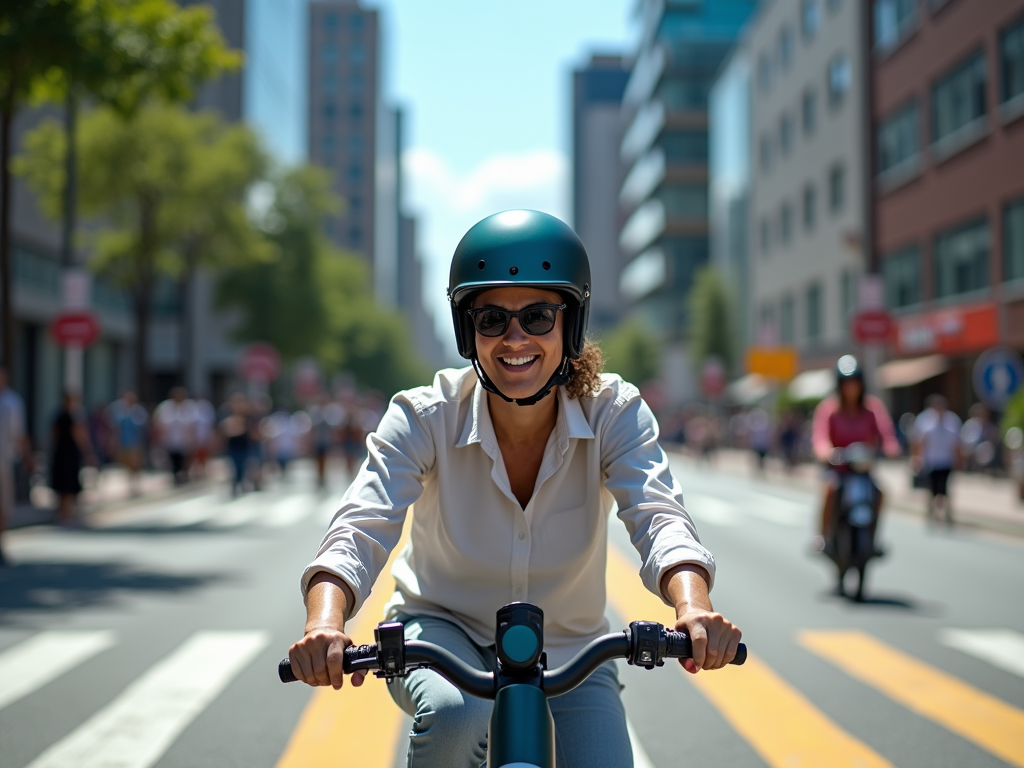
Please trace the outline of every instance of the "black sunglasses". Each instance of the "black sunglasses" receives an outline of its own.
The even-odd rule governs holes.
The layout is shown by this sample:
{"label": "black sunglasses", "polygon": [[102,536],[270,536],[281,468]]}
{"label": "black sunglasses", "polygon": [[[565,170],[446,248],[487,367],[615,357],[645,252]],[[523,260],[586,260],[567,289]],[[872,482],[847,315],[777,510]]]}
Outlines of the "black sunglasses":
{"label": "black sunglasses", "polygon": [[484,337],[499,337],[505,333],[513,317],[517,318],[523,331],[529,335],[540,336],[547,334],[554,328],[557,316],[557,312],[566,308],[566,304],[536,303],[514,312],[500,307],[488,306],[468,310],[477,332]]}

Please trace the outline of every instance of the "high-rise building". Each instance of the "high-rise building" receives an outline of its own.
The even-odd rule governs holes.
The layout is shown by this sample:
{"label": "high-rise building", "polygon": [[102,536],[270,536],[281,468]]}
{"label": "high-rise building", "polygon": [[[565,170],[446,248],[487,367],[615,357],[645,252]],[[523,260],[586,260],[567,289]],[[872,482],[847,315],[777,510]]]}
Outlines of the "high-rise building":
{"label": "high-rise building", "polygon": [[[972,371],[982,351],[997,345],[1024,352],[1024,0],[951,0],[914,3],[878,0],[873,4],[872,119],[874,152],[873,246],[877,269],[884,277],[888,306],[896,317],[893,364],[880,368],[882,383],[890,387],[896,411],[919,409],[928,393],[944,392],[953,408],[963,415],[978,395],[972,386]],[[989,389],[1001,386],[993,377]]]}
{"label": "high-rise building", "polygon": [[327,222],[327,234],[338,247],[360,255],[372,267],[374,263],[377,226],[377,194],[378,123],[381,116],[380,79],[380,40],[379,15],[376,10],[363,8],[354,0],[314,0],[309,4],[308,63],[308,160],[333,172],[335,192],[346,202],[344,211]]}
{"label": "high-rise building", "polygon": [[753,345],[796,349],[802,371],[832,367],[850,345],[849,324],[855,307],[859,277],[866,271],[867,234],[865,185],[866,147],[865,33],[862,3],[831,0],[777,0],[764,4],[747,29],[743,46],[751,68],[750,151],[751,156],[748,338]]}
{"label": "high-rise building", "polygon": [[618,284],[624,262],[618,244],[618,233],[623,221],[617,197],[625,174],[618,153],[624,129],[621,104],[629,73],[622,56],[594,55],[586,65],[573,73],[573,106],[572,125],[573,147],[573,226],[586,247],[590,261],[593,283],[589,321],[591,330],[598,335],[614,326],[622,317],[623,306]]}
{"label": "high-rise building", "polygon": [[627,261],[619,286],[633,313],[642,317],[664,342],[663,381],[667,404],[678,404],[696,395],[695,378],[687,350],[689,323],[687,300],[696,273],[709,262],[708,181],[708,94],[716,72],[756,4],[756,0],[721,0],[699,3],[688,0],[640,0],[637,5],[641,23],[641,38],[622,104],[628,126],[621,145],[621,156],[628,169],[619,197],[627,217],[618,241]]}

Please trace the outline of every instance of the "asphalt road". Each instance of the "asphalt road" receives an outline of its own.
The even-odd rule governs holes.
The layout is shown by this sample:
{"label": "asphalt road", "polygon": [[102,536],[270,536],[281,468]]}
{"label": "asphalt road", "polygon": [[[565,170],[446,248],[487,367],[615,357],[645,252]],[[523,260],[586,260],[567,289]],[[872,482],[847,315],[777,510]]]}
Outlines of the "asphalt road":
{"label": "asphalt road", "polygon": [[[407,720],[390,702],[383,683],[372,679],[363,690],[316,690],[276,682],[275,664],[301,629],[304,615],[298,589],[298,574],[312,555],[343,487],[339,477],[329,495],[314,494],[309,471],[301,469],[292,480],[230,502],[221,488],[94,516],[85,530],[23,529],[8,535],[12,568],[0,571],[0,765],[4,768],[195,768],[402,765]],[[833,578],[827,563],[807,552],[815,502],[806,491],[733,477],[677,460],[677,470],[702,538],[718,559],[715,607],[740,624],[753,657],[747,666],[690,676],[673,664],[654,671],[621,667],[638,768],[686,765],[952,768],[1024,765],[1024,540],[971,531],[928,531],[919,521],[895,515],[884,521],[882,534],[891,554],[869,575],[869,601],[857,605],[832,594]],[[642,589],[623,526],[610,520],[609,611],[614,628],[636,618],[669,621],[670,611]],[[372,604],[350,628],[359,640],[369,640],[375,619]],[[382,604],[389,590],[382,584],[374,604]]]}

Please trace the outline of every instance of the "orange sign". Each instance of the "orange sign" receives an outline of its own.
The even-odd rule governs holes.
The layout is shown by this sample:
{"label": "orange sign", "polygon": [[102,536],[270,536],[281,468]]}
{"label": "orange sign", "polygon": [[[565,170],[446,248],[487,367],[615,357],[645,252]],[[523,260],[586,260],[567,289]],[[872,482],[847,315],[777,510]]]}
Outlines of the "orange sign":
{"label": "orange sign", "polygon": [[781,380],[788,380],[794,377],[799,371],[799,356],[797,350],[791,347],[754,347],[747,350],[746,361],[746,366],[748,373],[758,374],[769,378]]}
{"label": "orange sign", "polygon": [[898,353],[906,356],[934,353],[954,354],[976,352],[998,344],[999,338],[997,308],[995,304],[985,303],[936,310],[896,319],[895,345]]}

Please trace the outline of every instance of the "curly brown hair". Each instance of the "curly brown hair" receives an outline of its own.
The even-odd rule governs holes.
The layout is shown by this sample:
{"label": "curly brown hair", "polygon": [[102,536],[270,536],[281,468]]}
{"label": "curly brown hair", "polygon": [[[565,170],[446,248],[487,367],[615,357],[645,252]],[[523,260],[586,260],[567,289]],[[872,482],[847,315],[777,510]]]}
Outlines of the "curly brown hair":
{"label": "curly brown hair", "polygon": [[597,392],[601,384],[600,375],[604,369],[604,359],[601,349],[591,341],[587,340],[585,344],[580,357],[569,361],[570,378],[565,387],[570,399],[594,396]]}

